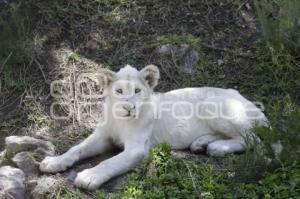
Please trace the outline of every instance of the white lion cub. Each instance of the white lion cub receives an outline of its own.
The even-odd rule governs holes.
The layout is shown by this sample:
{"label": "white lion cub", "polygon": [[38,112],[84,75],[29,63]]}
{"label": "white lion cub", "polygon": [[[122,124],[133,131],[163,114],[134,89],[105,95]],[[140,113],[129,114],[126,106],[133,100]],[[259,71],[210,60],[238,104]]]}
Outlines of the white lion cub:
{"label": "white lion cub", "polygon": [[169,142],[174,149],[189,149],[194,152],[200,152],[206,150],[209,156],[223,156],[229,153],[240,152],[245,149],[245,139],[255,137],[250,130],[255,125],[267,125],[267,120],[263,113],[252,103],[239,94],[237,90],[206,87],[198,88],[187,88],[175,90],[165,93],[153,93],[153,89],[158,83],[160,76],[158,68],[150,64],[140,71],[128,65],[116,73],[105,69],[97,78],[104,87],[105,105],[103,117],[92,135],[78,145],[73,147],[62,155],[54,157],[46,157],[40,164],[40,171],[53,173],[63,171],[70,167],[76,162],[82,159],[106,152],[116,146],[120,146],[125,149],[119,154],[102,162],[93,168],[84,170],[78,174],[74,182],[76,186],[92,190],[97,188],[102,184],[112,178],[128,171],[134,167],[146,157],[150,147],[163,142]]}

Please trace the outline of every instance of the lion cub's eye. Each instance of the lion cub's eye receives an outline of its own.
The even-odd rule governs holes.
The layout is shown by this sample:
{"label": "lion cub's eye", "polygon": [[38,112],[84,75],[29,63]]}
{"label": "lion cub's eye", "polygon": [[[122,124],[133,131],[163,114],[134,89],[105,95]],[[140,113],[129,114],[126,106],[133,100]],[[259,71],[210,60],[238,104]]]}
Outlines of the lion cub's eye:
{"label": "lion cub's eye", "polygon": [[136,87],[135,92],[136,94],[141,92],[141,89],[137,88]]}
{"label": "lion cub's eye", "polygon": [[122,94],[123,93],[122,89],[118,89],[115,91],[119,94]]}

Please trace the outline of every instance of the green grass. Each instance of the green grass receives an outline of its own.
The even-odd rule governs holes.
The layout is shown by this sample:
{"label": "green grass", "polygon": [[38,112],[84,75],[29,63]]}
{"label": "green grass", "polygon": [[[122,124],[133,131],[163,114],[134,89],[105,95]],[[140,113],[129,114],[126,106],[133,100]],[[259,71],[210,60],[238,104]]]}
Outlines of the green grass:
{"label": "green grass", "polygon": [[187,44],[193,47],[198,46],[200,39],[190,34],[183,34],[179,35],[175,34],[171,34],[169,35],[159,36],[157,39],[158,44],[178,44]]}
{"label": "green grass", "polygon": [[[204,163],[196,157],[190,158],[181,158],[175,157],[170,154],[170,147],[165,144],[158,147],[153,148],[148,159],[144,163],[144,165],[134,171],[131,175],[128,182],[124,187],[122,193],[112,194],[106,194],[102,192],[97,193],[97,199],[112,198],[122,198],[126,199],[133,198],[210,198],[288,198],[292,198],[299,195],[300,191],[299,185],[300,185],[299,175],[300,170],[296,163],[285,167],[281,167],[272,171],[271,173],[266,172],[258,181],[250,183],[238,182],[234,179],[240,174],[235,170],[231,170],[227,168],[219,168],[210,163]],[[248,174],[253,173],[249,169]],[[247,153],[242,156],[247,156]],[[241,178],[245,176],[239,176]]]}
{"label": "green grass", "polygon": [[67,186],[62,182],[58,182],[58,183],[52,192],[47,194],[48,195],[41,196],[41,198],[50,199],[78,199],[83,198],[83,193],[82,195],[79,189],[74,189],[69,186]]}
{"label": "green grass", "polygon": [[26,29],[24,25],[24,19],[22,11],[22,5],[21,1],[15,1],[9,5],[3,6],[0,10],[0,46],[1,46],[0,53],[0,74],[2,78],[4,86],[11,88],[22,88],[23,82],[18,78],[18,74],[20,71],[20,67],[17,65],[22,65],[22,63],[27,61],[33,51],[33,47],[30,42],[26,36]]}
{"label": "green grass", "polygon": [[44,111],[41,104],[33,99],[34,98],[27,97],[24,101],[24,110],[27,114],[28,125],[31,125],[35,127],[36,128],[47,127],[45,126],[50,127],[53,125],[53,121],[51,117]]}
{"label": "green grass", "polygon": [[274,48],[275,50],[288,49],[293,53],[298,54],[300,49],[300,14],[300,2],[296,0],[283,0],[259,1],[255,0],[254,2],[263,30],[263,34],[269,48]]}

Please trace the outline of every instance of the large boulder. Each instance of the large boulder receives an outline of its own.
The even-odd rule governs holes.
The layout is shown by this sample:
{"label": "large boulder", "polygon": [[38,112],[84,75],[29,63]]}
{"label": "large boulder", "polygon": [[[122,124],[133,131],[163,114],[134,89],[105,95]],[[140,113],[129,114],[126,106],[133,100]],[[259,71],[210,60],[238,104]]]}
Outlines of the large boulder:
{"label": "large boulder", "polygon": [[10,137],[6,137],[5,141],[6,149],[8,153],[12,153],[14,154],[23,151],[27,151],[42,150],[46,153],[48,153],[45,155],[54,155],[55,151],[55,147],[54,146],[51,142],[42,140],[27,136],[8,136]]}
{"label": "large boulder", "polygon": [[25,175],[23,171],[19,169],[9,166],[4,166],[0,168],[0,198],[7,199],[21,199],[25,198],[25,191],[26,191],[24,182],[25,180]]}

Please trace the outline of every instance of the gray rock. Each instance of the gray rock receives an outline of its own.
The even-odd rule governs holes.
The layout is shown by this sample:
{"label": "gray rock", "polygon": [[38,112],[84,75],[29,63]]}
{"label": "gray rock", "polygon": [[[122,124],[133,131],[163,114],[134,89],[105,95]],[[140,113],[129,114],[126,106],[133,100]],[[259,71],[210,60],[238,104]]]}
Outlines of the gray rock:
{"label": "gray rock", "polygon": [[9,166],[4,166],[0,168],[0,198],[7,199],[21,199],[25,198],[25,193],[26,191],[24,182],[25,180],[25,175],[22,170]]}
{"label": "gray rock", "polygon": [[46,177],[44,176],[39,179],[38,179],[36,187],[34,189],[31,194],[33,198],[40,198],[45,195],[45,194],[50,193],[55,189],[58,184],[58,180],[52,177]]}
{"label": "gray rock", "polygon": [[190,46],[187,44],[183,44],[185,43],[177,45],[175,44],[167,44],[160,46],[157,50],[158,53],[164,55],[170,55],[174,53],[176,54],[181,53],[185,53],[188,49]]}
{"label": "gray rock", "polygon": [[73,170],[71,170],[67,176],[66,179],[68,182],[74,182],[74,181],[77,176],[77,172]]}
{"label": "gray rock", "polygon": [[170,54],[171,52],[171,47],[172,49],[171,44],[168,44],[160,46],[157,50],[158,53],[163,54]]}
{"label": "gray rock", "polygon": [[217,63],[219,66],[224,64],[224,60],[223,59],[219,59],[218,58]]}
{"label": "gray rock", "polygon": [[193,49],[192,49],[186,53],[182,60],[180,65],[181,65],[182,68],[185,73],[192,74],[195,70],[196,65],[197,67],[197,63],[199,59],[199,55],[197,51]]}
{"label": "gray rock", "polygon": [[6,137],[5,142],[7,152],[8,151],[11,153],[17,153],[23,151],[33,151],[39,148],[45,149],[46,150],[50,153],[54,155],[55,151],[55,147],[54,146],[51,142],[42,140],[27,136],[8,136],[10,137]]}
{"label": "gray rock", "polygon": [[182,71],[188,74],[192,74],[195,70],[199,59],[199,53],[189,45],[184,43],[182,44],[167,44],[160,46],[157,50],[157,52],[161,55],[165,56],[166,55],[176,55],[171,57],[173,60],[175,56],[176,58],[179,66]]}
{"label": "gray rock", "polygon": [[6,150],[5,150],[1,152],[0,153],[0,166],[4,164],[6,157]]}
{"label": "gray rock", "polygon": [[276,142],[271,144],[271,147],[274,152],[274,154],[277,156],[281,154],[279,153],[281,153],[283,149],[283,145],[282,145],[280,140],[279,140]]}
{"label": "gray rock", "polygon": [[28,176],[37,176],[39,173],[39,165],[35,160],[32,154],[33,153],[27,152],[19,152],[21,153],[17,153],[12,159],[12,160],[17,166],[19,168]]}

